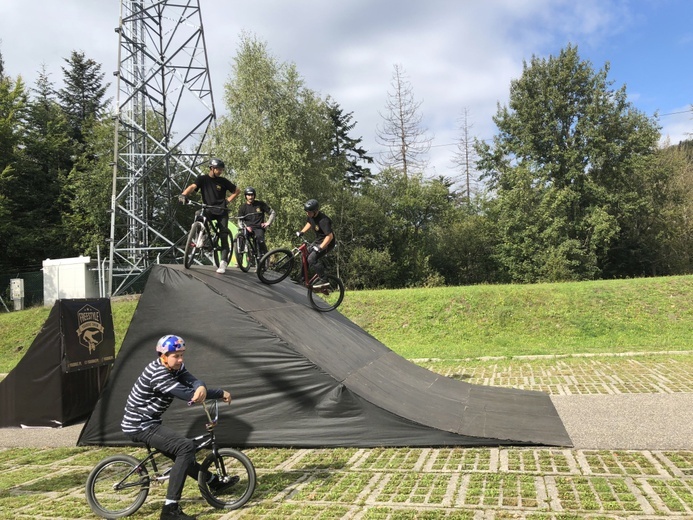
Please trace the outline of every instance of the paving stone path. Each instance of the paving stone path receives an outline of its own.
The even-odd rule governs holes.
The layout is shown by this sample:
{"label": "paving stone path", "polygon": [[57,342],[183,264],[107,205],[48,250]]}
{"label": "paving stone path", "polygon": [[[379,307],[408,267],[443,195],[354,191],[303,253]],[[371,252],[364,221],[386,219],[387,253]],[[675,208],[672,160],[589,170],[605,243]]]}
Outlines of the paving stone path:
{"label": "paving stone path", "polygon": [[[546,520],[591,519],[653,520],[658,517],[693,520],[693,352],[664,355],[592,356],[565,358],[444,362],[432,360],[417,362],[442,374],[474,383],[548,391],[575,444],[575,448],[492,448],[258,449],[246,450],[258,469],[259,484],[251,503],[240,511],[216,511],[201,500],[193,482],[186,485],[184,509],[202,519],[391,519]],[[99,459],[115,451],[137,452],[132,449],[74,448],[80,425],[59,430],[0,430],[0,518],[94,518],[84,500],[83,487],[88,472]],[[155,488],[135,518],[158,518],[165,487]]]}

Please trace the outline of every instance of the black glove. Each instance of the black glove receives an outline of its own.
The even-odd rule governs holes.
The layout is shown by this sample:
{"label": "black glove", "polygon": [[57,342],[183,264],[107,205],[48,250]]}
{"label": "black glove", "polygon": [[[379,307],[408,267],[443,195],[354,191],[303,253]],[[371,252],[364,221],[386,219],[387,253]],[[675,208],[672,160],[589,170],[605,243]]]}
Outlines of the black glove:
{"label": "black glove", "polygon": [[301,237],[303,236],[303,232],[299,231],[296,232],[296,237]]}
{"label": "black glove", "polygon": [[180,204],[188,204],[189,199],[188,198],[186,195],[181,194],[178,196],[178,200]]}
{"label": "black glove", "polygon": [[315,253],[320,253],[322,251],[321,247],[317,245],[314,245],[313,244],[312,249]]}

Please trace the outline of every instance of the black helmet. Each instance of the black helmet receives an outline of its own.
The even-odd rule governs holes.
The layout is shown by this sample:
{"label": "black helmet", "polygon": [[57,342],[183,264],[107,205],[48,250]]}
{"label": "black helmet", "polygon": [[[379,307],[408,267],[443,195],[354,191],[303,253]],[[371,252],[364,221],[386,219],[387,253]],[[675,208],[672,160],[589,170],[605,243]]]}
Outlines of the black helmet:
{"label": "black helmet", "polygon": [[256,190],[252,187],[247,187],[245,190],[244,194],[247,195],[251,195],[255,196],[256,194]]}
{"label": "black helmet", "polygon": [[304,210],[307,211],[318,211],[320,206],[318,201],[315,199],[309,199],[304,205]]}
{"label": "black helmet", "polygon": [[218,168],[223,169],[225,168],[225,164],[222,160],[217,158],[214,158],[210,160],[210,165],[209,163],[210,168]]}

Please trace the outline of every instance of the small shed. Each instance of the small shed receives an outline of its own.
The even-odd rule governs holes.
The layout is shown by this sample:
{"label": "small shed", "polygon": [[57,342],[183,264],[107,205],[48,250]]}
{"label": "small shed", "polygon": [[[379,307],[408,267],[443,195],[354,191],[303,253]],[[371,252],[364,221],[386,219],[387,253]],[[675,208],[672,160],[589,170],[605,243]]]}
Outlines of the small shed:
{"label": "small shed", "polygon": [[74,258],[49,259],[43,260],[44,300],[44,306],[52,306],[56,300],[78,298],[99,298],[98,267],[87,255]]}

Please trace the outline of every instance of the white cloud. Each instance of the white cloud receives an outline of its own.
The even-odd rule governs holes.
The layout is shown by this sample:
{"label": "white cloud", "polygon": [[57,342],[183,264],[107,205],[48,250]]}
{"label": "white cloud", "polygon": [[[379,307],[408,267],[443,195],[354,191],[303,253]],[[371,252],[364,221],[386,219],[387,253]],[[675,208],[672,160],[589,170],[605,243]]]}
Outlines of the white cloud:
{"label": "white cloud", "polygon": [[[636,0],[507,0],[468,1],[450,0],[351,0],[342,3],[319,0],[256,0],[252,2],[200,1],[217,112],[223,114],[223,85],[228,79],[242,30],[267,43],[269,52],[280,61],[295,63],[308,88],[335,99],[357,122],[354,134],[363,136],[366,147],[375,154],[381,149],[375,142],[375,130],[384,109],[394,64],[401,64],[409,77],[416,100],[421,100],[425,124],[435,136],[430,156],[437,174],[454,175],[450,162],[457,136],[457,118],[468,107],[474,134],[488,140],[495,131],[492,119],[497,103],[506,104],[511,80],[521,76],[523,60],[556,54],[569,43],[577,44],[582,58],[591,60],[597,70],[608,60],[620,66],[617,87],[627,82],[631,100],[646,113],[674,111],[689,100],[676,99],[664,87],[677,81],[690,86],[692,73],[685,66],[641,79],[643,65],[635,58],[654,45],[672,30],[673,22],[693,13],[693,3],[683,0],[650,3]],[[42,63],[46,63],[54,81],[61,82],[63,60],[75,49],[102,63],[107,81],[115,82],[111,74],[117,67],[117,27],[120,4],[119,0],[28,0],[14,2],[7,0],[0,4],[0,35],[7,74],[21,73],[31,85]],[[690,29],[686,24],[673,44],[660,51],[680,64],[690,61],[691,48]],[[662,118],[665,133],[681,137],[693,129],[690,118]],[[668,15],[666,26],[651,26],[656,13]]]}
{"label": "white cloud", "polygon": [[668,144],[675,145],[682,141],[693,139],[693,109],[691,105],[688,105],[665,115],[660,116],[659,122],[662,127],[660,145]]}

